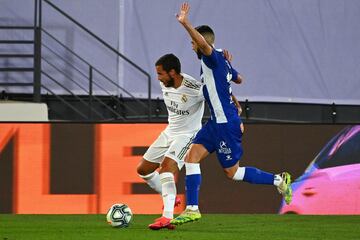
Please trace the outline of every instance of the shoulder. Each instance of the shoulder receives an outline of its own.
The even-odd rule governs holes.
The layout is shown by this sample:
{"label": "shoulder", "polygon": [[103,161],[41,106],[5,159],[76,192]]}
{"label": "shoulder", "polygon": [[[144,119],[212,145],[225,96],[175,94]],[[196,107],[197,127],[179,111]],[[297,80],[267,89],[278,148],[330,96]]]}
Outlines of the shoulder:
{"label": "shoulder", "polygon": [[223,50],[221,49],[217,49],[213,48],[211,55],[207,56],[203,55],[202,59],[207,66],[211,68],[214,68],[219,62],[224,61]]}
{"label": "shoulder", "polygon": [[212,50],[211,54],[207,56],[203,54],[201,55],[205,58],[211,58],[221,56],[223,56],[223,49],[212,48]]}
{"label": "shoulder", "polygon": [[224,56],[223,50],[221,49],[215,49],[214,47],[212,54],[214,58],[216,58],[217,61],[220,61],[225,59]]}
{"label": "shoulder", "polygon": [[223,52],[223,49],[218,48],[220,49],[215,49],[214,47],[214,52],[217,54],[221,54],[222,56]]}
{"label": "shoulder", "polygon": [[196,90],[200,90],[202,86],[202,83],[196,80],[191,76],[187,74],[183,73],[180,74],[183,76],[183,81],[182,85],[186,87],[187,88]]}

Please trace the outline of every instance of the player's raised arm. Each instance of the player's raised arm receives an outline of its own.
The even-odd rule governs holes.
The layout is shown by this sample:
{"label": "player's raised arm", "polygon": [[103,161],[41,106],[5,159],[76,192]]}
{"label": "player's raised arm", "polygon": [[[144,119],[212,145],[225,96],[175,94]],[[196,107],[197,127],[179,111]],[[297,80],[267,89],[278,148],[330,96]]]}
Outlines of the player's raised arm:
{"label": "player's raised arm", "polygon": [[176,16],[178,21],[182,24],[189,34],[192,39],[197,45],[202,53],[206,56],[210,56],[212,52],[212,48],[206,41],[202,35],[193,27],[188,19],[188,15],[189,13],[190,7],[189,3],[186,2],[181,5],[180,11]]}

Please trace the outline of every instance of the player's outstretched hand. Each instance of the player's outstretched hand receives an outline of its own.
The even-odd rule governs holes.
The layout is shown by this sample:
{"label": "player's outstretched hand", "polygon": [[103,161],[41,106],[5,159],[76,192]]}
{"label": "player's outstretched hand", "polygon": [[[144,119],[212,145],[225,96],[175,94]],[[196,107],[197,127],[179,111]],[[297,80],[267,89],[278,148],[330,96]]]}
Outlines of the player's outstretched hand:
{"label": "player's outstretched hand", "polygon": [[188,15],[190,8],[190,7],[189,3],[185,2],[181,5],[180,11],[176,16],[177,20],[182,24],[185,24],[188,20]]}

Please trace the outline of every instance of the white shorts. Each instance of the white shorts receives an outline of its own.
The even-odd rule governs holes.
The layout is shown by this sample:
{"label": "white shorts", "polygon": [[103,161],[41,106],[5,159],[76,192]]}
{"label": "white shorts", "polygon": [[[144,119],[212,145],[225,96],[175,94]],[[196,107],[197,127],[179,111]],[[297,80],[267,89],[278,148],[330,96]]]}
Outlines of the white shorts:
{"label": "white shorts", "polygon": [[156,140],[152,144],[146,152],[143,157],[147,161],[161,164],[164,159],[164,157],[168,157],[172,159],[177,162],[180,171],[184,164],[184,159],[187,152],[191,144],[195,134],[187,134],[179,135],[172,137],[167,134],[163,131]]}

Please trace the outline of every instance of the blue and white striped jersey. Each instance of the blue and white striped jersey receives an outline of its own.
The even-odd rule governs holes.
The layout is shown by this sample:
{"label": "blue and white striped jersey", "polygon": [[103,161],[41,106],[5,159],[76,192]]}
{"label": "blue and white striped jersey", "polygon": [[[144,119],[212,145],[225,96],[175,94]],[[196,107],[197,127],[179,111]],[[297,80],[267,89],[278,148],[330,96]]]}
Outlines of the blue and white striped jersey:
{"label": "blue and white striped jersey", "polygon": [[231,96],[232,90],[231,91],[230,81],[237,79],[237,72],[225,58],[222,49],[213,49],[213,50],[210,56],[202,55],[201,62],[201,79],[204,84],[203,91],[204,97],[209,106],[211,113],[211,119],[217,123],[226,123],[230,121],[234,118],[238,118],[238,111],[235,105],[232,100]]}

